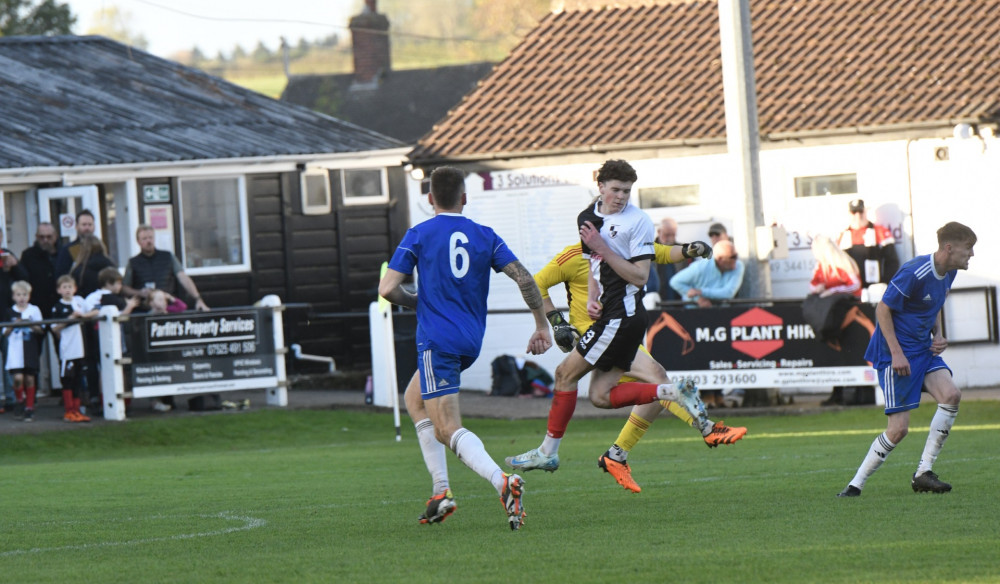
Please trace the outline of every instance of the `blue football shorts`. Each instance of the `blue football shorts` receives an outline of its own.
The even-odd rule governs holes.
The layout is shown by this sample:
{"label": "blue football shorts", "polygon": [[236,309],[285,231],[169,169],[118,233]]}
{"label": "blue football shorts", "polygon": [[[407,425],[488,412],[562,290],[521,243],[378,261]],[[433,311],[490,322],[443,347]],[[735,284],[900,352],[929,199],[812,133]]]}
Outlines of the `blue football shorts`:
{"label": "blue football shorts", "polygon": [[933,354],[928,350],[917,355],[907,357],[910,364],[910,375],[902,376],[895,373],[891,366],[878,370],[878,378],[885,400],[885,413],[890,414],[915,409],[919,406],[925,376],[929,373],[941,369],[946,369],[951,372],[941,357]]}
{"label": "blue football shorts", "polygon": [[422,399],[431,399],[445,395],[457,393],[460,388],[461,372],[471,366],[476,358],[426,349],[418,353],[418,366]]}

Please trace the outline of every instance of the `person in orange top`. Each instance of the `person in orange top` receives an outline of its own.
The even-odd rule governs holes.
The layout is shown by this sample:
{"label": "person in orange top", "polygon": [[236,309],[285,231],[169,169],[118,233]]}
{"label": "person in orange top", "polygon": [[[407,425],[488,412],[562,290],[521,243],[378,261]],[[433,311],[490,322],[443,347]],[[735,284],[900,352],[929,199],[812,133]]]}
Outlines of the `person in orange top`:
{"label": "person in orange top", "polygon": [[[899,268],[900,264],[891,230],[887,227],[875,224],[868,220],[866,207],[863,199],[855,199],[848,204],[851,217],[849,226],[840,235],[838,242],[839,247],[848,253],[858,266],[862,289],[866,289],[875,284],[887,284]],[[875,297],[872,301],[878,301]]]}

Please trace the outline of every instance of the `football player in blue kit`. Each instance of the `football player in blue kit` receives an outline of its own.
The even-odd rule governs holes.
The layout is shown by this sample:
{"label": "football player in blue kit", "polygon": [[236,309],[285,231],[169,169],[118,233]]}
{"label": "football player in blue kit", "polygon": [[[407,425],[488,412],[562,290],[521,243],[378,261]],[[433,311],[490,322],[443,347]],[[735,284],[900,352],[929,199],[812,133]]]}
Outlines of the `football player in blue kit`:
{"label": "football player in blue kit", "polygon": [[887,290],[876,308],[877,325],[864,356],[876,369],[885,400],[885,413],[888,417],[887,430],[875,439],[855,476],[838,497],[858,497],[867,480],[881,465],[889,454],[908,433],[910,411],[919,407],[922,389],[926,389],[938,404],[918,467],[911,480],[911,487],[916,492],[944,493],[951,490],[951,485],[940,480],[932,469],[957,415],[961,395],[952,378],[951,371],[940,356],[948,346],[941,329],[941,311],[958,270],[967,270],[977,237],[969,227],[956,222],[949,222],[937,231],[938,249],[932,254],[915,257],[904,265],[891,280]]}
{"label": "football player in blue kit", "polygon": [[[434,493],[419,521],[423,523],[440,523],[457,508],[448,481],[445,445],[449,446],[462,462],[492,484],[500,496],[512,531],[523,525],[524,512],[521,500],[524,482],[519,475],[504,473],[488,453],[478,435],[463,427],[459,407],[460,374],[478,358],[484,336],[487,312],[487,299],[491,272],[502,272],[515,281],[534,317],[536,327],[529,340],[527,353],[543,354],[552,344],[541,295],[532,275],[491,228],[476,223],[460,214],[467,203],[463,172],[453,167],[439,167],[432,173],[429,200],[434,209],[434,217],[409,229],[398,246],[379,285],[379,294],[395,304],[415,309],[417,314],[418,371],[403,395],[407,410],[414,423],[424,459],[434,484]],[[417,293],[411,293],[402,286],[405,277],[413,272],[418,268]]]}

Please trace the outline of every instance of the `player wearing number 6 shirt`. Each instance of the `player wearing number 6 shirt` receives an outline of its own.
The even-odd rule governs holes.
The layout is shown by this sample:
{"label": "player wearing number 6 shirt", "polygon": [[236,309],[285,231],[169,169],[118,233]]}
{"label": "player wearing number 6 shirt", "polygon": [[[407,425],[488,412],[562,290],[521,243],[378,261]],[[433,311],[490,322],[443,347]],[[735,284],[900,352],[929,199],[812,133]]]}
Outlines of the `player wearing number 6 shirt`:
{"label": "player wearing number 6 shirt", "polygon": [[[540,446],[505,461],[516,470],[541,469],[554,472],[559,466],[558,447],[575,409],[578,380],[592,371],[589,389],[590,400],[596,407],[611,408],[647,404],[661,400],[675,401],[702,425],[707,418],[693,382],[685,380],[676,386],[670,383],[619,383],[621,376],[630,369],[646,331],[646,313],[642,303],[643,289],[650,272],[650,263],[655,256],[653,223],[646,213],[628,202],[637,173],[625,160],[608,160],[596,174],[600,197],[579,215],[577,222],[580,229],[582,254],[589,261],[587,315],[595,320],[556,370],[553,401],[549,411],[547,433]],[[700,254],[710,252],[706,244],[697,245]]]}
{"label": "player wearing number 6 shirt", "polygon": [[[433,480],[434,493],[419,519],[421,523],[440,523],[455,510],[455,501],[449,486],[444,445],[448,445],[461,461],[491,483],[500,495],[511,529],[520,529],[524,513],[521,501],[523,481],[518,475],[504,473],[487,452],[480,438],[462,426],[458,400],[461,372],[471,366],[479,355],[485,329],[490,272],[503,272],[516,282],[535,319],[536,329],[530,338],[527,352],[540,355],[552,345],[540,293],[531,275],[492,228],[475,223],[461,214],[466,202],[463,173],[456,168],[440,167],[432,173],[429,200],[435,211],[434,217],[408,230],[395,252],[379,287],[379,294],[394,303],[416,309],[418,368],[404,395],[407,410],[414,423],[425,462]],[[412,293],[401,287],[405,276],[413,273],[415,267],[419,272],[417,294]]]}
{"label": "player wearing number 6 shirt", "polygon": [[[565,352],[572,351],[576,342],[593,323],[586,310],[588,287],[589,263],[583,256],[581,243],[576,243],[566,247],[535,275],[535,281],[542,293],[547,317],[553,327],[554,341]],[[656,401],[649,404],[633,406],[629,417],[611,448],[598,459],[598,466],[612,475],[623,488],[635,492],[641,492],[640,486],[633,480],[627,458],[630,451],[644,435],[654,420],[666,409],[686,423],[698,430],[709,447],[715,447],[721,444],[733,444],[747,433],[746,427],[729,427],[706,418],[697,424],[684,408],[671,401]],[[621,377],[620,383],[639,380],[651,383],[670,383],[664,366],[654,360],[645,347],[640,345],[630,370]],[[666,245],[654,241],[656,264],[681,263],[704,243]],[[549,296],[549,289],[560,284],[565,284],[569,309],[569,323],[565,320]]]}
{"label": "player wearing number 6 shirt", "polygon": [[938,249],[935,253],[916,257],[906,263],[891,280],[885,293],[876,308],[877,326],[864,356],[876,369],[885,400],[888,429],[875,439],[855,476],[838,497],[858,497],[867,480],[881,465],[889,454],[908,433],[910,411],[919,407],[922,388],[926,390],[938,403],[920,461],[911,481],[914,492],[944,493],[951,490],[951,485],[940,480],[931,469],[956,419],[961,395],[952,378],[951,371],[940,356],[948,345],[942,334],[940,317],[945,300],[959,269],[967,269],[977,238],[971,228],[956,222],[949,222],[937,231]]}

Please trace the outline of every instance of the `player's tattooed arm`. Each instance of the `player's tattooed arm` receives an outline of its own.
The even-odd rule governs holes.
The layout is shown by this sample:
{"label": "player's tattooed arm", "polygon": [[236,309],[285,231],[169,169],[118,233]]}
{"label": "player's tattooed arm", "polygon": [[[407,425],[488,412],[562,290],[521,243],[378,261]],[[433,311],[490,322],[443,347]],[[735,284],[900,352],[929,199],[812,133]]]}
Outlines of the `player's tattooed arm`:
{"label": "player's tattooed arm", "polygon": [[521,292],[523,298],[528,307],[533,310],[542,307],[543,301],[541,293],[532,275],[523,265],[520,261],[515,260],[504,267],[503,272],[509,277],[516,282]]}

